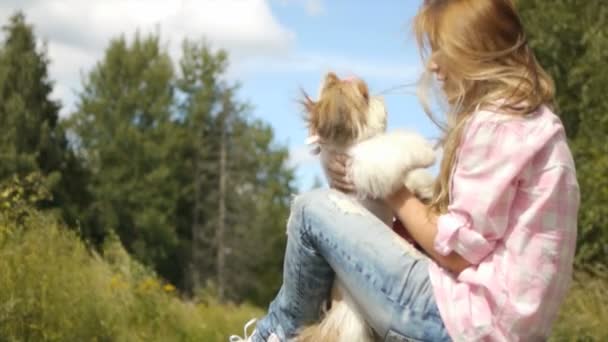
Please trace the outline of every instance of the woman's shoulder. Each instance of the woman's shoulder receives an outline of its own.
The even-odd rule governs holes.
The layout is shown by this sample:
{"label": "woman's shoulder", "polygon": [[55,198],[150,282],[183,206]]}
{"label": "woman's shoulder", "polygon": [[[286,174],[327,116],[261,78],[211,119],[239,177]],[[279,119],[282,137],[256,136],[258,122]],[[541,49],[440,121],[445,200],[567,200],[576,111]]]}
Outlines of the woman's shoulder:
{"label": "woman's shoulder", "polygon": [[[567,146],[566,136],[560,120],[548,106],[541,106],[536,111],[524,116],[514,116],[502,111],[494,109],[481,109],[471,116],[462,137],[460,149],[470,155],[483,154],[487,159],[491,156],[502,156],[522,162],[530,160],[541,154],[549,154],[559,146]],[[569,148],[563,148],[566,153]]]}
{"label": "woman's shoulder", "polygon": [[533,111],[525,115],[514,115],[510,114],[496,106],[488,106],[478,109],[471,117],[468,124],[468,129],[469,133],[475,133],[487,135],[495,135],[494,138],[499,139],[499,135],[514,136],[518,138],[521,143],[535,141],[539,142],[547,140],[559,133],[564,132],[562,122],[549,106],[543,105]]}

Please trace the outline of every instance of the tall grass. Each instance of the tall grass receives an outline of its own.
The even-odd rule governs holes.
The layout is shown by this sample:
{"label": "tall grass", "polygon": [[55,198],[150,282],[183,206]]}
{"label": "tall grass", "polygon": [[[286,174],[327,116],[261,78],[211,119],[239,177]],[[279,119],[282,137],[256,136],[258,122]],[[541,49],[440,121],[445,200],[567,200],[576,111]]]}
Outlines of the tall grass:
{"label": "tall grass", "polygon": [[226,341],[229,334],[241,332],[243,323],[252,317],[259,316],[261,311],[251,306],[220,305],[211,299],[197,304],[179,299],[172,286],[161,281],[151,272],[130,258],[118,241],[114,240],[105,246],[103,257],[86,248],[76,234],[63,227],[49,216],[31,212],[19,223],[5,215],[0,218],[0,341]]}
{"label": "tall grass", "polygon": [[[242,324],[251,318],[260,316],[262,311],[254,306],[219,304],[209,295],[196,302],[181,299],[170,284],[164,283],[149,270],[133,260],[115,237],[108,239],[101,256],[86,247],[78,236],[49,215],[33,210],[19,198],[30,196],[35,200],[40,194],[0,189],[0,341],[127,341],[131,342],[146,341],[226,341],[230,334],[242,332]],[[592,272],[578,272],[574,284],[562,309],[551,340],[556,341],[608,341],[608,272],[597,269]]]}
{"label": "tall grass", "polygon": [[597,267],[586,271],[579,271],[576,275],[574,284],[568,295],[565,303],[560,312],[558,321],[555,325],[551,341],[608,341],[608,272],[603,268]]}

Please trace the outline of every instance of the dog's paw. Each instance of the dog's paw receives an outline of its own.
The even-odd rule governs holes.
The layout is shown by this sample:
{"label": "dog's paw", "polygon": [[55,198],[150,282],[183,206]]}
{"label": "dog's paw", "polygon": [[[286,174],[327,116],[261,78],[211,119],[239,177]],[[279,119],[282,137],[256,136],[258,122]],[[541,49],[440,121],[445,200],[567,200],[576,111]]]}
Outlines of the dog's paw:
{"label": "dog's paw", "polygon": [[433,194],[434,182],[434,178],[431,173],[424,169],[416,169],[407,173],[405,177],[404,184],[408,190],[412,192],[420,199],[424,201],[431,201]]}
{"label": "dog's paw", "polygon": [[388,133],[386,138],[394,151],[396,157],[401,160],[400,164],[401,166],[410,170],[421,168],[426,168],[434,164],[436,159],[436,153],[431,143],[421,135],[416,133],[403,130],[399,130],[391,133]]}

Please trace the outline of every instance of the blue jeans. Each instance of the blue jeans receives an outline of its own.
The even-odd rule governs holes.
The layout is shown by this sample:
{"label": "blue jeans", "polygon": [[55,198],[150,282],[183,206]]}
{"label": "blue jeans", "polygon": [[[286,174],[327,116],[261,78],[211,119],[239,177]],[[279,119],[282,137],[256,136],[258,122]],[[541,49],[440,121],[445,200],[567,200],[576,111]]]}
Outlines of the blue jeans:
{"label": "blue jeans", "polygon": [[264,342],[272,332],[284,342],[293,337],[299,329],[318,320],[322,303],[329,298],[334,277],[338,276],[355,301],[366,320],[383,341],[450,341],[436,305],[428,274],[429,260],[396,234],[388,227],[351,198],[337,191],[324,189],[308,192],[295,198],[288,224],[288,237],[284,265],[283,284],[277,296],[270,305],[267,315],[258,321],[255,342]]}

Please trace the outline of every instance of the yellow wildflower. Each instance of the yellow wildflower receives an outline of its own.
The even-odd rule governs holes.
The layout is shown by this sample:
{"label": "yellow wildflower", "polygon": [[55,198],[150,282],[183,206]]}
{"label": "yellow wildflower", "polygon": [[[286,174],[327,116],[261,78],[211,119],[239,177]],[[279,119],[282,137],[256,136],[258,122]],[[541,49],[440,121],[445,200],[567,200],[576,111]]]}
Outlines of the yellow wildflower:
{"label": "yellow wildflower", "polygon": [[160,288],[159,284],[157,280],[151,277],[147,277],[144,281],[139,284],[138,289],[141,292],[148,292]]}

